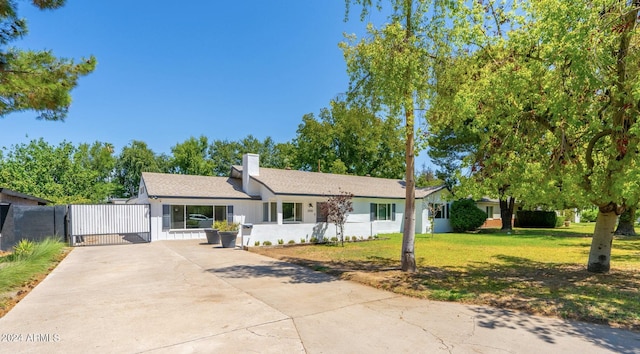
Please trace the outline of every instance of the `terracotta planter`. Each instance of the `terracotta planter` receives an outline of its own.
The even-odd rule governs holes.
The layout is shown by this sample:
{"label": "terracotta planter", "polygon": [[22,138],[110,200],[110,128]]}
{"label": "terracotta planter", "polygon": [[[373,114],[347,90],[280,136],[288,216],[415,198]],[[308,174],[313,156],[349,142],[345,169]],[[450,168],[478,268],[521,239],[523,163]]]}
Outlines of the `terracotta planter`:
{"label": "terracotta planter", "polygon": [[220,238],[219,231],[216,229],[204,229],[205,232],[208,244],[216,244],[220,243]]}
{"label": "terracotta planter", "polygon": [[222,245],[223,248],[235,248],[236,240],[237,239],[238,231],[219,231],[220,238]]}

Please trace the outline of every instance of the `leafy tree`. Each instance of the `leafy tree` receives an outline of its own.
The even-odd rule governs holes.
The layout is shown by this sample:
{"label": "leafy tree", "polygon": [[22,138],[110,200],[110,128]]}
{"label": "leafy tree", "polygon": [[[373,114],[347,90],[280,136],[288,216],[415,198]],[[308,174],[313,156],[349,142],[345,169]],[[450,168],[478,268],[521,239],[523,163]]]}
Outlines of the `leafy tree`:
{"label": "leafy tree", "polygon": [[471,199],[461,199],[454,201],[451,205],[450,216],[450,220],[452,227],[455,232],[462,232],[475,230],[481,226],[487,220],[487,214],[476,206],[476,203]]}
{"label": "leafy tree", "polygon": [[[83,58],[77,64],[72,60],[55,57],[51,51],[25,51],[6,46],[27,34],[27,22],[17,16],[17,3],[13,0],[0,0],[0,118],[10,113],[28,110],[35,110],[38,114],[38,118],[49,120],[63,120],[67,113],[71,100],[70,91],[76,86],[79,77],[87,75],[95,69],[96,59],[92,56],[87,59]],[[33,5],[43,10],[50,9],[56,9],[64,5],[65,0],[32,0]]]}
{"label": "leafy tree", "polygon": [[[24,193],[35,195],[52,201],[58,204],[75,203],[102,202],[109,196],[112,189],[108,173],[97,168],[96,156],[91,154],[89,145],[83,144],[76,148],[70,143],[65,141],[56,146],[51,145],[42,140],[33,140],[28,144],[13,145],[0,161],[0,185]],[[105,146],[101,143],[96,142],[92,147]]]}
{"label": "leafy tree", "polygon": [[132,197],[136,195],[139,187],[142,172],[168,172],[162,169],[162,158],[158,156],[149,148],[145,142],[134,140],[129,145],[124,147],[119,156],[116,165],[116,176],[118,183],[123,187],[122,196],[127,197]]}
{"label": "leafy tree", "polygon": [[636,222],[636,214],[637,206],[626,206],[624,212],[619,216],[618,225],[614,233],[616,235],[632,236],[636,236],[635,228],[634,226]]}
{"label": "leafy tree", "polygon": [[[637,79],[640,67],[639,34],[637,26],[640,1],[605,0],[594,3],[543,0],[534,2],[516,3],[514,11],[499,11],[494,26],[485,21],[487,8],[500,8],[496,1],[475,2],[467,10],[469,21],[455,33],[462,35],[455,55],[476,64],[469,81],[449,102],[449,109],[472,117],[479,136],[489,144],[494,131],[501,132],[491,151],[491,157],[482,161],[481,168],[492,169],[501,163],[517,170],[536,193],[537,200],[552,205],[560,195],[577,199],[562,201],[567,206],[588,200],[599,209],[587,267],[590,272],[604,273],[609,271],[613,233],[618,216],[629,205],[637,205],[640,198],[640,183],[637,179],[639,158],[636,149],[639,141],[640,83]],[[507,32],[495,31],[504,21],[512,24]],[[464,38],[474,40],[473,47],[462,43]]]}
{"label": "leafy tree", "polygon": [[426,187],[439,186],[445,184],[444,181],[438,178],[432,168],[428,167],[424,164],[422,164],[421,171],[417,174],[416,181],[416,187]]}
{"label": "leafy tree", "polygon": [[[406,272],[416,272],[414,247],[415,239],[415,133],[416,109],[422,110],[426,107],[431,89],[431,72],[436,54],[433,49],[441,42],[440,30],[445,24],[438,1],[433,7],[431,1],[421,0],[389,0],[390,8],[389,22],[379,29],[368,23],[366,36],[358,41],[355,36],[348,36],[347,41],[340,44],[344,54],[350,79],[349,92],[349,100],[357,102],[368,107],[374,112],[386,111],[389,117],[396,119],[404,118],[405,166],[406,189],[404,229],[401,256],[401,269]],[[363,0],[346,0],[347,17],[351,4],[362,5],[361,20],[372,9],[382,9],[381,1]]]}
{"label": "leafy tree", "polygon": [[361,175],[367,175],[386,178],[401,178],[404,174],[402,163],[402,141],[401,132],[398,128],[398,122],[395,118],[383,120],[366,108],[355,105],[350,105],[343,101],[332,101],[330,107],[322,109],[317,121],[313,114],[308,114],[303,117],[303,122],[299,125],[294,143],[297,153],[296,165],[304,170],[322,170],[334,173]]}
{"label": "leafy tree", "polygon": [[260,163],[261,167],[274,168],[280,168],[291,167],[290,164],[294,150],[289,143],[277,144],[268,136],[263,142],[259,140],[252,135],[249,135],[239,141],[216,140],[209,146],[208,153],[213,165],[214,175],[221,176],[228,176],[232,165],[242,165],[242,156],[246,153],[256,153],[260,155]]}
{"label": "leafy tree", "polygon": [[172,157],[170,160],[170,170],[175,173],[184,174],[209,176],[213,174],[213,162],[208,158],[207,154],[209,146],[208,139],[204,136],[200,136],[198,139],[191,137],[182,143],[177,144],[171,148],[172,153]]}
{"label": "leafy tree", "polygon": [[344,191],[340,191],[338,194],[330,196],[325,204],[322,206],[326,208],[328,222],[334,223],[339,233],[342,246],[344,246],[344,226],[347,220],[348,214],[353,211],[353,205],[352,201],[354,194]]}

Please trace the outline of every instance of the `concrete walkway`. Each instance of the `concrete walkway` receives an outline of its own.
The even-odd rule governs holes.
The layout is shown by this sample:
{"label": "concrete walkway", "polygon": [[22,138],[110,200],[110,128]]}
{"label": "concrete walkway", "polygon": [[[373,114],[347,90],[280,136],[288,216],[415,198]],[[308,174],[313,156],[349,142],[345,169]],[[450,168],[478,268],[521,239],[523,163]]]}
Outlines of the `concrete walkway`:
{"label": "concrete walkway", "polygon": [[640,334],[592,324],[567,322],[504,310],[414,299],[378,290],[244,251],[217,248],[194,241],[168,241],[137,245],[77,248],[38,286],[0,321],[0,353],[140,353],[460,353],[640,353]]}

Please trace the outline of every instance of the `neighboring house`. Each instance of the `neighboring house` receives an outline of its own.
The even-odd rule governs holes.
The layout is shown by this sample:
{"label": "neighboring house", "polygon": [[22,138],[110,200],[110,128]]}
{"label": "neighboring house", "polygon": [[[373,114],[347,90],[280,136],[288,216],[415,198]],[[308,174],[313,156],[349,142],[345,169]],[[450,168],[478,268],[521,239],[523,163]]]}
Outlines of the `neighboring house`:
{"label": "neighboring house", "polygon": [[49,201],[44,199],[29,195],[10,190],[6,188],[0,188],[0,204],[5,205],[11,204],[24,205],[46,205],[52,203]]}
{"label": "neighboring house", "polygon": [[[243,245],[252,245],[256,242],[270,241],[275,244],[281,238],[285,243],[293,239],[297,244],[302,239],[307,241],[314,237],[320,239],[332,238],[336,235],[335,225],[328,223],[322,207],[329,195],[335,195],[342,191],[353,193],[353,211],[349,214],[345,228],[345,236],[369,237],[382,233],[402,232],[404,223],[405,183],[401,180],[266,168],[259,167],[259,156],[255,154],[245,154],[242,166],[231,166],[230,177],[215,177],[152,173],[142,173],[137,203],[150,204],[152,240],[183,239],[205,239],[204,228],[209,227],[216,220],[230,220],[243,224],[241,233]],[[448,190],[444,186],[416,190],[416,233],[430,232],[429,209],[437,210],[434,220],[434,232],[447,232],[452,230],[449,221],[449,204],[445,201]]]}
{"label": "neighboring house", "polygon": [[[476,202],[477,207],[483,211],[487,213],[487,219],[481,228],[501,228],[502,224],[500,204],[498,199],[493,199],[484,197]],[[515,210],[514,211],[514,217],[515,215]]]}

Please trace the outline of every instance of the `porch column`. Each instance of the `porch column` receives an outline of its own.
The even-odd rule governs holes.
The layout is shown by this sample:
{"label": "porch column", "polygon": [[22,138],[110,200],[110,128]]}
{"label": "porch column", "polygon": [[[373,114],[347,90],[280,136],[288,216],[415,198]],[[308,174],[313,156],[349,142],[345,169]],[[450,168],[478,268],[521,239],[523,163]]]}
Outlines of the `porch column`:
{"label": "porch column", "polygon": [[283,210],[282,201],[279,197],[276,202],[277,204],[277,223],[278,225],[282,225],[283,223]]}

